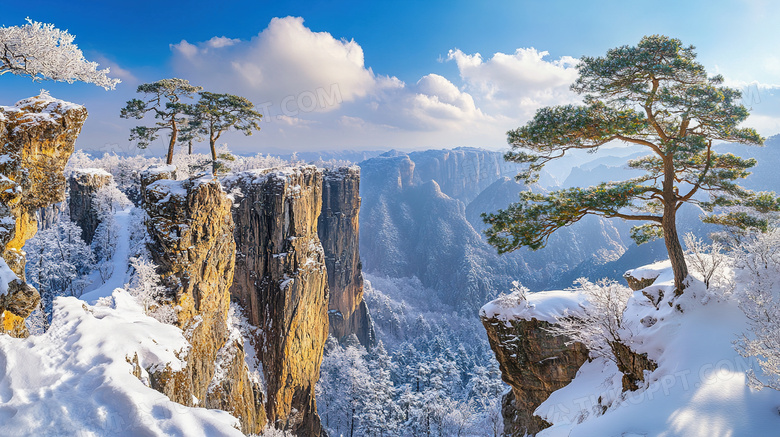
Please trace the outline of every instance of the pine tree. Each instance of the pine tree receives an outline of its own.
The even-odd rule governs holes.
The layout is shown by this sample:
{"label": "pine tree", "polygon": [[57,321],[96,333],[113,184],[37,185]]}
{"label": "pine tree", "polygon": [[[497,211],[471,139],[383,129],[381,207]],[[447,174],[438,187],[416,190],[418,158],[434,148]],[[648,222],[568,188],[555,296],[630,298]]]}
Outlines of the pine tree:
{"label": "pine tree", "polygon": [[120,110],[120,118],[142,119],[148,113],[154,114],[154,118],[158,120],[153,126],[138,126],[131,129],[130,141],[136,141],[139,148],[143,149],[149,146],[151,142],[158,138],[160,131],[170,131],[170,136],[166,164],[171,164],[173,160],[174,148],[177,143],[180,128],[186,125],[187,114],[190,110],[190,105],[181,102],[183,98],[191,98],[194,93],[200,91],[202,87],[191,85],[186,79],[173,78],[169,79],[163,79],[156,82],[139,85],[136,91],[145,95],[145,100],[135,99],[127,101],[126,106]]}
{"label": "pine tree", "polygon": [[[543,247],[552,233],[590,214],[646,223],[632,229],[632,236],[638,244],[663,236],[672,266],[678,295],[683,292],[688,271],[676,227],[676,212],[685,203],[699,204],[711,211],[718,207],[740,205],[757,210],[778,209],[780,205],[774,196],[747,191],[734,182],[747,176],[755,160],[714,152],[713,141],[723,141],[762,146],[764,140],[754,129],[738,127],[750,114],[739,102],[741,92],[723,85],[723,76],[708,77],[704,67],[695,60],[694,46],[684,47],[680,40],[661,36],[643,37],[637,46],[625,46],[609,50],[605,57],[583,57],[578,67],[579,77],[571,89],[584,96],[584,105],[569,105],[541,108],[527,125],[508,132],[508,140],[513,149],[504,156],[508,160],[528,165],[516,178],[528,183],[537,180],[544,165],[572,150],[596,151],[602,145],[615,141],[641,146],[651,154],[628,162],[628,166],[646,172],[643,176],[619,182],[607,182],[587,188],[570,188],[543,194],[527,191],[520,194],[520,201],[494,214],[482,215],[490,227],[486,232],[489,242],[503,254],[524,246],[535,250]],[[708,221],[746,226],[765,225],[760,218],[742,211],[738,214],[714,215]],[[698,199],[702,192],[712,194],[710,202]]]}

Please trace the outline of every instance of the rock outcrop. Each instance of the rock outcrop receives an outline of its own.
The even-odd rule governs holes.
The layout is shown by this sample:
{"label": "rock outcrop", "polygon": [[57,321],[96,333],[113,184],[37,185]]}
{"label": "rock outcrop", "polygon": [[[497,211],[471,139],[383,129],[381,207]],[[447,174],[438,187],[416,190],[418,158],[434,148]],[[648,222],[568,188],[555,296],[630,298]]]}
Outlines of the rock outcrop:
{"label": "rock outcrop", "polygon": [[[486,330],[490,345],[500,366],[503,381],[510,385],[511,391],[502,399],[502,412],[504,419],[504,434],[510,436],[534,435],[552,425],[533,413],[553,392],[566,386],[575,378],[579,369],[589,358],[589,350],[581,343],[572,341],[566,336],[553,334],[556,322],[562,317],[578,317],[578,312],[590,303],[589,296],[581,290],[566,290],[562,291],[547,291],[528,294],[517,292],[498,298],[482,307],[480,317]],[[622,375],[622,392],[637,390],[643,386],[646,371],[652,372],[658,365],[644,353],[638,353],[628,345],[618,341],[610,341],[609,346],[613,359]],[[634,289],[640,285],[648,287],[659,274],[646,268],[641,271],[644,277],[635,277],[630,270],[625,276]],[[642,325],[650,326],[658,320],[643,320]]]}
{"label": "rock outcrop", "polygon": [[529,320],[522,319],[502,320],[496,317],[483,317],[482,321],[487,333],[490,345],[494,352],[502,373],[502,378],[512,389],[502,399],[502,414],[504,418],[504,435],[518,437],[535,434],[551,425],[533,413],[554,391],[568,385],[574,378],[581,365],[588,359],[588,350],[580,343],[567,344],[568,338],[553,335],[547,331],[551,323],[533,318]]}
{"label": "rock outcrop", "polygon": [[55,99],[46,94],[41,95],[20,101],[13,107],[0,107],[0,144],[2,148],[0,155],[0,256],[0,331],[19,337],[28,335],[24,320],[40,302],[40,296],[36,290],[24,282],[25,259],[22,247],[37,231],[36,213],[39,209],[64,200],[65,194],[64,168],[74,149],[74,143],[88,114],[84,107]]}
{"label": "rock outcrop", "polygon": [[230,300],[229,288],[232,283],[235,264],[235,245],[230,201],[218,181],[208,177],[179,181],[172,180],[172,167],[162,167],[142,174],[143,195],[148,216],[147,226],[150,237],[149,249],[177,311],[179,325],[192,346],[186,357],[186,369],[176,372],[168,370],[150,374],[151,386],[177,402],[186,405],[226,410],[240,419],[243,433],[257,433],[261,431],[266,422],[261,389],[258,383],[250,378],[244,358],[243,343],[240,336],[232,335],[228,320]]}
{"label": "rock outcrop", "polygon": [[82,232],[82,238],[88,245],[92,242],[96,230],[99,224],[98,216],[93,209],[93,203],[95,194],[102,188],[111,184],[113,180],[111,174],[102,169],[80,169],[73,172],[69,178],[69,198],[68,205],[71,220],[81,228]]}
{"label": "rock outcrop", "polygon": [[363,299],[363,281],[359,250],[359,225],[360,199],[359,195],[360,175],[360,167],[345,167],[323,171],[323,202],[318,224],[318,234],[324,250],[330,298],[328,308],[330,334],[340,340],[351,334],[355,334],[363,346],[370,347],[375,341],[373,327],[367,307]]}
{"label": "rock outcrop", "polygon": [[237,248],[235,277],[231,292],[243,305],[252,324],[260,328],[256,351],[263,366],[267,392],[266,412],[269,422],[280,428],[288,429],[300,436],[316,436],[324,433],[317,414],[314,388],[317,381],[325,343],[328,333],[328,288],[325,256],[318,234],[318,219],[322,205],[322,172],[312,166],[245,172],[228,178],[225,182],[227,190],[241,193],[233,212]]}

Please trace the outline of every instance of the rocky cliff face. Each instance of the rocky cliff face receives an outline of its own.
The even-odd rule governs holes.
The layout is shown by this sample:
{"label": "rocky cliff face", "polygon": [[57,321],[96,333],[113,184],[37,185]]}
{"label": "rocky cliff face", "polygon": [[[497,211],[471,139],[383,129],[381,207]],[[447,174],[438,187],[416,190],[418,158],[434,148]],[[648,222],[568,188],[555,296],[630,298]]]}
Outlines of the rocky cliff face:
{"label": "rocky cliff face", "polygon": [[109,173],[101,169],[80,169],[73,172],[69,178],[69,198],[68,205],[71,220],[77,224],[82,230],[82,238],[88,245],[92,242],[95,231],[99,225],[98,216],[93,210],[93,205],[94,195],[102,188],[111,184],[113,178]]}
{"label": "rocky cliff face", "polygon": [[328,309],[330,334],[340,340],[351,334],[355,334],[364,346],[369,347],[375,342],[373,328],[367,306],[363,300],[363,281],[359,250],[359,223],[360,199],[359,195],[360,171],[359,167],[346,167],[338,169],[325,170],[323,174],[323,202],[318,224],[318,234],[324,250],[330,296]]}
{"label": "rocky cliff face", "polygon": [[567,346],[568,338],[553,335],[545,330],[551,324],[533,318],[529,320],[517,319],[507,321],[494,317],[482,317],[482,321],[487,333],[489,341],[499,363],[503,380],[511,386],[511,391],[505,395],[502,401],[502,414],[504,418],[504,435],[518,437],[535,434],[551,425],[533,413],[537,407],[555,391],[565,386],[573,380],[580,367],[588,358],[588,351],[580,342]]}
{"label": "rocky cliff face", "polygon": [[231,292],[246,308],[249,321],[261,329],[256,343],[266,382],[267,394],[266,412],[269,422],[280,428],[288,429],[301,436],[317,436],[323,432],[316,410],[314,387],[317,380],[328,329],[328,287],[325,255],[318,234],[318,219],[322,206],[322,172],[313,166],[248,172],[228,178],[225,182],[227,189],[241,193],[233,212],[237,248],[235,277]]}
{"label": "rocky cliff face", "polygon": [[37,232],[36,210],[64,200],[65,188],[64,168],[74,149],[75,141],[88,114],[84,107],[55,99],[43,93],[41,95],[20,101],[13,107],[0,107],[0,143],[2,150],[0,159],[0,271],[0,331],[15,336],[27,336],[24,320],[38,304],[40,297],[36,290],[24,282],[25,257],[21,247]]}
{"label": "rocky cliff face", "polygon": [[231,213],[231,202],[217,181],[209,178],[174,181],[170,166],[142,174],[142,187],[148,218],[147,227],[152,242],[148,246],[172,301],[178,308],[178,324],[192,346],[186,357],[187,367],[179,372],[164,371],[151,374],[151,386],[183,405],[223,409],[240,418],[244,433],[258,433],[266,423],[261,390],[257,382],[250,379],[244,358],[243,343],[240,336],[232,335],[228,320],[230,296],[229,289],[232,282],[235,264],[235,242],[233,238],[234,225]]}

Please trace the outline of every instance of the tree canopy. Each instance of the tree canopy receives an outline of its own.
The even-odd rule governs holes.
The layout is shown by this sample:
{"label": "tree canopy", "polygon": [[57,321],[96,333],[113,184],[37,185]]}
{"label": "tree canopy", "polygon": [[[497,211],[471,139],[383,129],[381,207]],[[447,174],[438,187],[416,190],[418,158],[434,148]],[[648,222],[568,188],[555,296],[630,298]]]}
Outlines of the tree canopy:
{"label": "tree canopy", "polygon": [[[762,146],[764,139],[753,129],[739,126],[750,114],[740,102],[741,91],[724,86],[721,75],[708,77],[704,67],[697,62],[693,45],[685,47],[679,39],[655,35],[643,37],[637,46],[623,46],[609,50],[604,57],[582,57],[578,65],[579,77],[570,89],[583,96],[583,104],[541,108],[526,125],[508,132],[509,151],[504,159],[528,165],[516,178],[527,183],[536,181],[544,165],[572,150],[596,151],[602,145],[615,141],[644,147],[650,154],[627,162],[628,167],[644,171],[643,175],[629,180],[603,183],[586,188],[570,188],[542,194],[524,191],[518,202],[493,214],[483,214],[483,218],[490,227],[486,232],[490,243],[503,253],[525,246],[534,250],[544,247],[549,236],[560,228],[574,223],[589,214],[646,222],[632,229],[632,236],[638,244],[663,236],[673,268],[677,293],[682,293],[688,272],[676,228],[676,211],[685,203],[698,204],[711,213],[721,206],[745,206],[738,213],[712,214],[706,220],[740,226],[765,226],[764,221],[749,210],[777,210],[779,205],[773,194],[755,193],[739,186],[735,181],[747,177],[756,160],[716,152],[713,148],[714,140]],[[710,193],[710,200],[702,200],[701,193]]]}
{"label": "tree canopy", "polygon": [[181,102],[182,98],[193,98],[193,94],[200,91],[202,87],[191,85],[188,80],[176,78],[163,79],[153,83],[138,85],[137,92],[145,95],[143,100],[139,99],[134,99],[127,101],[126,106],[121,109],[120,117],[142,119],[147,113],[152,112],[158,121],[152,126],[138,126],[131,129],[130,141],[136,141],[140,148],[146,148],[153,141],[159,137],[159,132],[163,130],[170,130],[171,134],[169,144],[166,163],[171,165],[173,157],[174,149],[180,129],[187,124],[187,114],[190,110],[190,105]]}
{"label": "tree canopy", "polygon": [[254,105],[248,99],[234,95],[215,93],[204,91],[199,93],[200,98],[196,104],[190,106],[187,111],[191,118],[187,127],[183,133],[183,138],[188,141],[197,140],[202,135],[208,138],[213,162],[212,170],[216,175],[217,169],[217,161],[216,142],[223,133],[231,129],[242,132],[248,136],[260,129],[259,123],[262,117],[260,113],[254,110]]}
{"label": "tree canopy", "polygon": [[66,31],[55,28],[53,24],[45,24],[28,19],[27,24],[20,26],[0,27],[0,76],[9,73],[31,77],[33,81],[49,80],[69,82],[80,81],[93,84],[112,91],[121,80],[108,77],[109,69],[97,70],[98,64],[85,59],[82,52],[73,42],[75,37]]}

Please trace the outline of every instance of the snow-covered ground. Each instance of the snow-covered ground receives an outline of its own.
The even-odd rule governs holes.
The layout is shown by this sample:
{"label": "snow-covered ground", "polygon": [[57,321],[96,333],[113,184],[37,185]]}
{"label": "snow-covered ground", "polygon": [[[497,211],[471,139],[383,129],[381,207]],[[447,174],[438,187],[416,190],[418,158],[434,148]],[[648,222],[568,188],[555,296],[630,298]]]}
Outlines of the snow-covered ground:
{"label": "snow-covered ground", "polygon": [[111,260],[113,267],[112,273],[105,283],[77,298],[63,297],[55,299],[52,324],[45,333],[20,340],[0,334],[0,435],[5,436],[213,436],[241,436],[239,421],[225,411],[186,407],[169,400],[166,396],[147,386],[148,374],[143,369],[140,380],[133,373],[136,358],[141,369],[172,367],[173,371],[182,368],[189,345],[179,328],[160,322],[145,314],[142,306],[123,288],[128,279],[128,259],[131,249],[132,208],[127,208],[116,213],[116,249]]}
{"label": "snow-covered ground", "polygon": [[[129,207],[117,212],[114,216],[116,222],[118,233],[116,239],[116,248],[110,263],[113,264],[111,276],[100,286],[83,294],[80,298],[87,302],[94,303],[97,299],[111,295],[115,289],[124,287],[128,280],[127,276],[129,263],[128,259],[130,255],[130,239],[131,219],[133,218],[132,207]],[[99,282],[95,274],[95,281]]]}
{"label": "snow-covered ground", "polygon": [[[584,364],[571,384],[553,393],[535,413],[554,425],[540,433],[539,437],[644,436],[695,436],[708,437],[765,436],[780,435],[780,392],[770,389],[757,390],[747,387],[748,373],[751,368],[761,377],[761,370],[753,358],[744,358],[735,350],[734,343],[749,328],[747,318],[736,302],[742,285],[738,284],[733,293],[723,294],[707,290],[701,281],[694,280],[681,297],[673,299],[673,275],[668,261],[635,270],[632,276],[649,278],[659,276],[648,291],[657,294],[660,290],[664,296],[657,309],[641,291],[634,292],[623,316],[633,333],[630,338],[632,350],[645,354],[659,365],[656,370],[647,374],[645,386],[634,392],[622,393],[621,375],[613,362],[603,358],[598,358]],[[497,302],[485,308],[505,317],[531,318],[536,316],[546,319],[567,309],[567,313],[575,312],[582,298],[578,295],[566,296],[565,292],[528,293],[526,304],[514,309]]]}
{"label": "snow-covered ground", "polygon": [[[132,360],[136,357],[141,368],[179,368],[184,364],[176,355],[189,347],[180,329],[160,322],[144,314],[143,309],[127,291],[119,289],[91,306],[73,297],[56,298],[52,325],[46,333],[22,340],[0,335],[0,434],[11,436],[35,435],[46,436],[241,436],[238,420],[224,411],[185,407],[169,400],[166,396],[147,386],[133,374]],[[149,378],[143,371],[142,379]]]}

